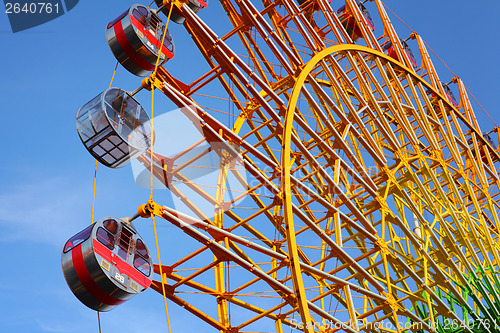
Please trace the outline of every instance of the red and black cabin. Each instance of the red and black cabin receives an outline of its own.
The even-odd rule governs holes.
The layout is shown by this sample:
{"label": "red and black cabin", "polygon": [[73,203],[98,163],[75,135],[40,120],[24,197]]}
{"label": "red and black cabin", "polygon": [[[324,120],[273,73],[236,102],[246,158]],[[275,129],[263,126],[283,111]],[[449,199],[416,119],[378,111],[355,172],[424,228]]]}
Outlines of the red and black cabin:
{"label": "red and black cabin", "polygon": [[161,48],[160,65],[173,58],[175,51],[174,40],[167,29],[162,48],[161,45],[165,29],[165,25],[156,13],[144,6],[136,4],[132,6],[118,17],[107,25],[106,32],[106,38],[109,46],[113,54],[123,67],[133,74],[139,76],[144,76],[153,71]]}
{"label": "red and black cabin", "polygon": [[447,97],[450,102],[457,108],[458,108],[459,104],[453,93],[450,88],[446,85],[442,84],[443,87],[445,91]]}
{"label": "red and black cabin", "polygon": [[[200,10],[206,8],[208,5],[208,0],[188,0],[186,4],[195,14]],[[178,24],[184,24],[185,18],[181,13],[179,9],[174,5],[171,12],[170,16],[170,20]],[[163,7],[161,7],[161,12],[168,17],[170,10],[170,2]],[[155,0],[156,5],[159,7],[163,5],[163,0]]]}
{"label": "red and black cabin", "polygon": [[71,290],[78,299],[88,307],[97,311],[108,311],[127,300],[131,297],[146,290],[151,285],[152,263],[150,254],[144,242],[135,229],[133,225],[117,218],[107,217],[93,224],[72,237],[66,242],[62,254],[62,267],[65,278]]}
{"label": "red and black cabin", "polygon": [[[348,11],[346,6],[344,5],[337,10],[338,17],[347,32],[353,41],[357,41],[362,38],[362,32],[353,15],[353,14]],[[357,0],[355,0],[357,5],[361,11],[369,27],[373,32],[375,29],[374,21],[366,8],[362,3]]]}
{"label": "red and black cabin", "polygon": [[[441,82],[441,84],[445,92],[445,94],[449,102],[456,108],[458,108],[459,104],[452,91],[451,90],[448,86],[448,85]],[[430,95],[433,99],[437,96],[434,93],[433,94],[429,88],[426,92],[429,97]]]}
{"label": "red and black cabin", "polygon": [[[418,67],[416,58],[415,57],[411,49],[410,48],[404,40],[400,39],[400,41],[404,50],[410,61],[413,68],[415,69]],[[399,61],[403,63],[402,59],[398,59],[392,43],[391,41],[390,41],[383,45],[383,52],[394,59]]]}

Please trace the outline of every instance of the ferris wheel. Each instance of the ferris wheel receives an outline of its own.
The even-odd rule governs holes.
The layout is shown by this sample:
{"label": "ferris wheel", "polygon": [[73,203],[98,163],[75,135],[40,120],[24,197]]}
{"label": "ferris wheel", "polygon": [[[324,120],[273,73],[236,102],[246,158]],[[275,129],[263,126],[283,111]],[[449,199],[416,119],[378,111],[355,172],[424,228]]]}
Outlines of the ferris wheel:
{"label": "ferris wheel", "polygon": [[[423,38],[414,32],[397,34],[383,1],[333,0],[281,1],[219,0],[231,25],[224,35],[217,35],[203,20],[204,0],[156,1],[157,10],[136,4],[108,24],[105,35],[116,59],[132,74],[143,77],[140,88],[160,92],[180,109],[168,116],[169,132],[184,133],[182,139],[161,142],[162,130],[134,97],[135,93],[116,88],[107,89],[80,109],[77,116],[77,130],[86,148],[102,164],[112,168],[121,167],[131,160],[149,183],[168,188],[175,199],[172,207],[148,198],[132,218],[105,218],[73,237],[64,247],[63,266],[69,286],[83,303],[99,312],[108,310],[150,287],[201,320],[203,328],[224,332],[302,331],[307,332],[500,332],[499,154],[492,137],[499,129],[486,133],[479,128],[465,84],[456,76],[448,84],[438,74]],[[188,244],[179,258],[155,262],[131,222],[138,217],[161,219],[177,228]],[[169,73],[167,60],[174,58],[176,29],[185,29],[210,68],[190,83]],[[81,254],[94,252],[94,257],[83,262]],[[168,153],[157,148],[162,145],[170,146]]]}

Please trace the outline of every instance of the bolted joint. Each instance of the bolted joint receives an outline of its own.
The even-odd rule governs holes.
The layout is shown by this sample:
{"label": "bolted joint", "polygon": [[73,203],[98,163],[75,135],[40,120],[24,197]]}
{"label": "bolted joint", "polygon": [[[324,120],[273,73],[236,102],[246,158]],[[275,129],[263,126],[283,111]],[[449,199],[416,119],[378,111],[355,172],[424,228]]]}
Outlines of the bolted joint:
{"label": "bolted joint", "polygon": [[181,8],[183,4],[187,4],[189,3],[188,0],[163,0],[163,6],[166,8],[170,8],[171,3],[172,4],[178,8],[180,9]]}
{"label": "bolted joint", "polygon": [[391,255],[391,252],[387,244],[384,240],[385,239],[379,238],[375,243],[383,253],[387,255]]}
{"label": "bolted joint", "polygon": [[293,294],[284,294],[286,295],[282,295],[283,299],[289,304],[293,307],[297,306],[298,301],[295,295]]}
{"label": "bolted joint", "polygon": [[151,82],[149,77],[147,77],[141,80],[141,84],[143,88],[149,91],[151,91]]}
{"label": "bolted joint", "polygon": [[280,191],[279,193],[277,193],[273,199],[273,205],[277,206],[281,206],[283,201],[282,194]]}
{"label": "bolted joint", "polygon": [[142,217],[146,218],[151,217],[151,215],[159,216],[163,216],[163,210],[164,212],[163,206],[160,205],[151,200],[148,200],[148,203],[142,205],[138,207],[138,214]]}
{"label": "bolted joint", "polygon": [[137,208],[138,215],[144,218],[149,218],[151,215],[147,207],[148,206],[147,204],[143,204]]}
{"label": "bolted joint", "polygon": [[398,313],[401,309],[393,295],[388,293],[384,293],[384,297],[385,295],[387,299],[387,303],[393,311],[394,313]]}
{"label": "bolted joint", "polygon": [[173,285],[165,284],[165,291],[166,295],[173,295],[175,291],[175,289]]}

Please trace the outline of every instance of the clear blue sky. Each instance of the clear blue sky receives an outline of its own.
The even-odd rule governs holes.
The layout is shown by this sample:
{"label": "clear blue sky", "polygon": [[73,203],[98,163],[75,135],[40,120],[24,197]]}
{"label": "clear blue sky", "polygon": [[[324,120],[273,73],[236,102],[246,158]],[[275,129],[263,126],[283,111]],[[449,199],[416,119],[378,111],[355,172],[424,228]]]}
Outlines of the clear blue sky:
{"label": "clear blue sky", "polygon": [[[68,289],[60,269],[60,252],[65,240],[90,223],[94,161],[81,144],[75,129],[75,115],[79,107],[108,87],[115,63],[104,37],[105,25],[125,10],[134,1],[114,0],[98,1],[82,0],[71,12],[49,23],[20,33],[12,34],[6,13],[0,13],[0,30],[2,74],[0,79],[1,113],[4,123],[1,131],[0,196],[0,249],[3,262],[0,277],[0,332],[97,332],[97,320],[95,312],[81,305]],[[458,0],[386,0],[386,4],[419,33],[463,81],[495,120],[500,123],[497,98],[499,89],[499,27],[500,3],[495,0],[472,1]],[[95,217],[132,215],[137,207],[148,199],[148,191],[135,186],[130,167],[112,171],[99,165]],[[150,290],[101,317],[104,332],[167,332],[162,296]],[[205,68],[192,42],[180,25],[172,25],[171,31],[177,45],[177,56],[166,65],[176,77],[189,82]],[[208,330],[208,326],[170,302],[173,332],[196,332]],[[200,15],[217,32],[226,32],[229,22],[218,1],[214,0]],[[168,262],[168,255],[182,244],[183,240],[168,238],[170,227],[160,226],[162,258]],[[131,91],[139,85],[139,80],[119,67],[114,85]],[[153,248],[153,228],[148,220],[135,225]],[[492,125],[481,110],[475,109],[483,130],[489,130]],[[452,76],[434,59],[441,78],[447,82]],[[142,92],[137,96],[145,106],[149,105],[149,93]],[[333,8],[341,7],[343,1],[333,0]],[[375,12],[374,3],[367,3],[367,8]],[[400,28],[394,17],[393,23]]]}

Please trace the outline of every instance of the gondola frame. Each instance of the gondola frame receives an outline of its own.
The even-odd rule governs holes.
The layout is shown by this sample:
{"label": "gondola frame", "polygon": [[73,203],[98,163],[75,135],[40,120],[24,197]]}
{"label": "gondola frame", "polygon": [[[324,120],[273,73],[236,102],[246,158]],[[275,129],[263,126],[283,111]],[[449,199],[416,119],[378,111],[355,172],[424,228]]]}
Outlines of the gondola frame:
{"label": "gondola frame", "polygon": [[[64,276],[69,287],[75,296],[85,305],[94,310],[102,312],[109,311],[118,305],[149,288],[152,280],[152,262],[150,254],[144,242],[132,224],[127,223],[121,219],[108,217],[100,220],[69,239],[64,246],[61,257],[61,263]],[[113,249],[109,249],[99,238],[101,230],[109,234],[113,234],[103,225],[107,221],[115,221],[117,225]],[[123,248],[117,243],[121,241],[124,230],[131,233],[130,243],[131,247],[127,251],[127,255],[124,259],[118,250]],[[134,264],[138,256],[145,260],[149,269],[142,272]],[[141,244],[141,251],[146,254],[147,258],[138,255],[137,244]]]}

